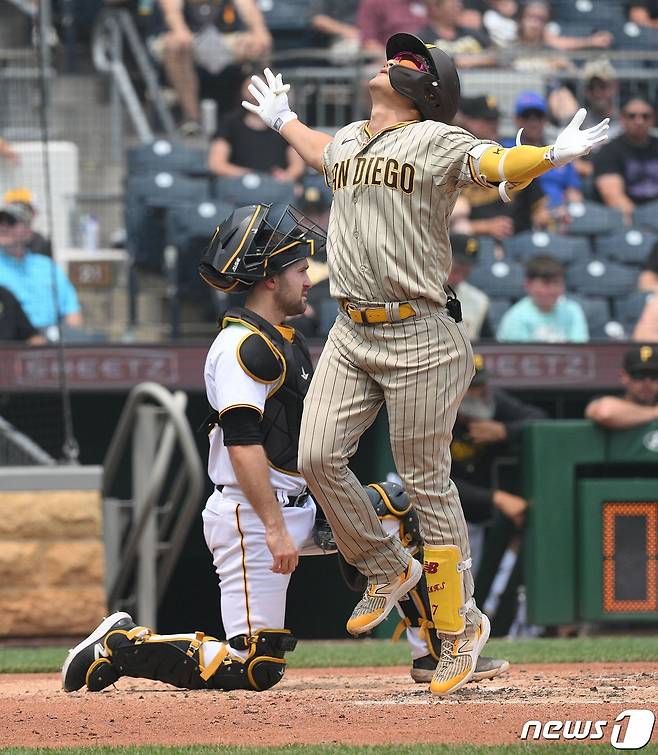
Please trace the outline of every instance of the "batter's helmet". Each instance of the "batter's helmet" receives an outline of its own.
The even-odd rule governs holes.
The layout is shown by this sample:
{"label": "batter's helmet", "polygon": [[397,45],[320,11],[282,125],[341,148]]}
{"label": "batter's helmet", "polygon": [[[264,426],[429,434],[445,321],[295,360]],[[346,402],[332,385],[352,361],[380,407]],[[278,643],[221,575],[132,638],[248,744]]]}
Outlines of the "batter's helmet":
{"label": "batter's helmet", "polygon": [[294,262],[319,253],[326,243],[326,236],[322,229],[290,205],[276,206],[265,204],[258,204],[237,208],[218,226],[208,248],[202,257],[198,270],[203,280],[211,286],[224,292],[239,292],[247,289],[257,282],[272,277]]}
{"label": "batter's helmet", "polygon": [[460,83],[458,74],[451,57],[434,45],[424,43],[420,38],[408,33],[396,33],[388,39],[386,47],[387,60],[392,60],[398,53],[409,52],[421,55],[427,62],[429,71],[425,72],[400,65],[394,65],[389,70],[389,79],[392,86],[396,91],[412,100],[417,108],[425,119],[434,120],[446,123],[451,123],[457,112],[460,96]]}

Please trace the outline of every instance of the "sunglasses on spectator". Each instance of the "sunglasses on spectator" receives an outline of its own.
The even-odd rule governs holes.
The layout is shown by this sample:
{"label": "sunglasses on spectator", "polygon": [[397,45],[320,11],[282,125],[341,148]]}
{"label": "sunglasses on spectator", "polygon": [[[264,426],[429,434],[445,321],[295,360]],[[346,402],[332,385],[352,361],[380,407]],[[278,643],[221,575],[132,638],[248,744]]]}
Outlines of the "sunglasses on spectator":
{"label": "sunglasses on spectator", "polygon": [[400,52],[391,59],[389,63],[403,65],[407,63],[411,63],[411,66],[422,72],[428,72],[429,68],[425,59],[421,55],[410,52]]}
{"label": "sunglasses on spectator", "polygon": [[17,222],[16,218],[14,216],[4,213],[0,213],[0,225],[10,226],[15,226]]}
{"label": "sunglasses on spectator", "polygon": [[631,119],[637,119],[650,120],[654,114],[651,112],[647,112],[631,111],[624,113],[624,117]]}
{"label": "sunglasses on spectator", "polygon": [[640,381],[647,379],[658,381],[658,372],[646,371],[638,370],[640,371],[632,371],[628,373],[632,380]]}

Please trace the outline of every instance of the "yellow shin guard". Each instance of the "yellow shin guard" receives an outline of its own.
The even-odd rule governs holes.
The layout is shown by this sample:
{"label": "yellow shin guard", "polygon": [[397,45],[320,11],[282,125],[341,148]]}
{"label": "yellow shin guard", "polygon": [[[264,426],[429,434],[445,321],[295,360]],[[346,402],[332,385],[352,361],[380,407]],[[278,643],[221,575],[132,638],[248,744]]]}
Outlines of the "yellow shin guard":
{"label": "yellow shin guard", "polygon": [[466,605],[464,587],[463,572],[471,566],[471,559],[463,560],[460,548],[455,545],[444,545],[440,546],[425,546],[423,567],[431,610],[431,621],[435,629],[442,634],[461,635],[465,629],[465,613]]}

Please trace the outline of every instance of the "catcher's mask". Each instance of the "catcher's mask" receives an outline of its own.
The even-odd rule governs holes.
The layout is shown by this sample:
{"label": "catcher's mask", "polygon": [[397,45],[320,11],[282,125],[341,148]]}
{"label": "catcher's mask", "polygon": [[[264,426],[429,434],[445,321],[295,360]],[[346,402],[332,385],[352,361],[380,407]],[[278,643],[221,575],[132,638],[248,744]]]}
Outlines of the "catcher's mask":
{"label": "catcher's mask", "polygon": [[319,253],[326,245],[326,235],[320,227],[290,205],[257,204],[237,208],[217,228],[201,260],[198,269],[200,275],[207,284],[223,292],[239,292],[248,289],[255,283],[277,275],[294,262]]}
{"label": "catcher's mask", "polygon": [[396,33],[388,39],[386,47],[387,60],[392,61],[396,55],[404,52],[419,55],[427,62],[428,71],[422,71],[415,68],[397,64],[390,67],[388,73],[391,85],[396,91],[412,100],[424,119],[434,120],[446,123],[451,123],[457,112],[460,96],[460,83],[458,73],[450,56],[433,45],[424,43],[420,38],[408,33]]}

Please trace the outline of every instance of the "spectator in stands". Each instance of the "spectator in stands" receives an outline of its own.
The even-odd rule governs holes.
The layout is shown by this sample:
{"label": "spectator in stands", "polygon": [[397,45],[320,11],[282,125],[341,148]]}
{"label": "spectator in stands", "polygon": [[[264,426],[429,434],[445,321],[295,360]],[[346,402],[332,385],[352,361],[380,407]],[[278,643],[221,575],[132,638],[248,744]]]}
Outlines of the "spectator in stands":
{"label": "spectator in stands", "polygon": [[23,188],[17,188],[5,192],[2,199],[4,204],[16,204],[25,210],[29,215],[30,219],[30,223],[23,226],[27,237],[23,240],[31,252],[52,257],[52,246],[50,240],[45,237],[33,229],[32,225],[37,214],[37,210],[35,204],[33,194],[29,189]]}
{"label": "spectator in stands", "polygon": [[[223,0],[208,0],[202,3],[191,0],[158,0],[165,24],[165,30],[148,41],[153,56],[163,64],[169,82],[178,97],[183,116],[182,133],[192,135],[200,133],[200,74],[205,78],[222,75],[213,82],[216,97],[223,106],[233,97],[225,92],[228,84],[235,80],[236,65],[245,61],[261,61],[269,55],[273,41],[255,0],[234,0],[234,4]],[[236,31],[237,25],[236,11],[246,31]]]}
{"label": "spectator in stands", "polygon": [[460,234],[451,234],[450,239],[452,250],[452,263],[447,282],[455,291],[462,307],[463,321],[470,339],[477,340],[482,337],[488,337],[492,335],[487,318],[490,301],[488,296],[478,288],[466,282],[476,261],[480,243],[476,237]]}
{"label": "spectator in stands", "polygon": [[418,36],[427,43],[432,43],[453,57],[458,68],[462,69],[497,65],[496,55],[493,53],[491,40],[486,32],[460,26],[459,20],[463,11],[463,5],[462,0],[426,0],[429,16],[429,23],[419,31]]}
{"label": "spectator in stands", "polygon": [[[217,176],[234,177],[256,172],[265,173],[282,182],[298,182],[304,174],[305,164],[299,155],[278,133],[267,126],[260,117],[238,106],[228,114],[220,122],[209,151],[209,169]],[[255,102],[247,87],[252,83],[249,75],[242,84],[242,99]]]}
{"label": "spectator in stands", "polygon": [[[615,69],[607,59],[601,58],[589,61],[584,67],[582,74],[585,85],[585,103],[581,106],[587,109],[587,115],[581,128],[589,128],[606,118],[610,118],[609,135],[609,140],[614,139],[621,134],[622,128],[617,103],[619,85]],[[602,145],[595,145],[590,155],[584,158],[577,159],[573,164],[579,176],[587,179],[587,187],[590,187],[593,170],[592,155],[600,150]],[[574,98],[571,106],[566,101],[564,112],[560,113],[553,113],[559,123],[566,125],[572,118],[576,111],[581,105]]]}
{"label": "spectator in stands", "polygon": [[652,105],[641,97],[633,97],[625,103],[622,109],[621,117],[623,133],[615,139],[607,143],[593,158],[596,191],[604,203],[621,211],[627,224],[631,224],[635,206],[658,198],[658,138],[651,134],[651,130],[655,123],[655,111]]}
{"label": "spectator in stands", "polygon": [[658,242],[654,246],[647,260],[644,265],[644,269],[640,275],[638,281],[638,288],[642,291],[654,291],[658,292]]}
{"label": "spectator in stands", "polygon": [[0,341],[23,341],[35,345],[47,343],[45,337],[38,332],[28,319],[20,304],[11,291],[0,285]]}
{"label": "spectator in stands", "polygon": [[17,154],[11,144],[4,138],[0,138],[0,158],[10,163],[15,164],[19,163],[19,158]]}
{"label": "spectator in stands", "polygon": [[542,410],[520,401],[505,391],[491,386],[482,356],[475,353],[474,360],[476,372],[459,410],[453,432],[451,447],[452,464],[451,476],[458,489],[466,519],[473,523],[481,523],[491,519],[496,509],[500,511],[518,526],[522,525],[528,504],[525,499],[515,494],[494,487],[494,464],[496,457],[502,454],[509,456],[519,454],[523,427],[528,421],[542,419],[546,416]]}
{"label": "spectator in stands", "polygon": [[[587,111],[587,116],[581,128],[588,128],[597,124],[605,118],[610,118],[609,133],[609,139],[615,139],[622,131],[622,127],[617,102],[619,87],[616,71],[610,62],[604,58],[589,61],[584,67],[582,73],[585,84],[585,102],[583,106]],[[602,145],[594,145],[593,152],[598,151]]]}
{"label": "spectator in stands", "polygon": [[482,25],[496,46],[504,48],[516,42],[518,35],[518,25],[516,17],[518,13],[518,3],[514,0],[485,0],[481,4],[481,11]]}
{"label": "spectator in stands", "polygon": [[[552,142],[554,137],[545,133],[548,122],[548,105],[546,100],[542,95],[535,92],[523,92],[517,99],[515,105],[515,117],[517,129],[522,129],[521,138],[522,143],[537,146],[543,146]],[[549,209],[554,209],[562,206],[568,202],[575,201],[582,202],[583,198],[580,179],[573,164],[569,164],[552,169],[539,177],[539,182],[548,200]],[[514,145],[514,140],[504,140],[502,144],[509,147]]]}
{"label": "spectator in stands", "polygon": [[658,29],[658,0],[629,0],[629,4],[628,16],[629,20],[640,26],[652,29]]}
{"label": "spectator in stands", "polygon": [[[545,227],[552,221],[547,209],[547,200],[538,181],[533,181],[527,188],[520,192],[512,193],[512,202],[503,204],[497,190],[471,185],[465,188],[453,213],[451,223],[453,230],[474,235],[489,235],[498,240],[502,240],[522,231],[535,227]],[[495,97],[488,95],[461,99],[459,121],[462,126],[479,138],[499,141],[498,133],[499,111]]]}
{"label": "spectator in stands", "polygon": [[393,34],[399,32],[406,32],[416,34],[428,22],[428,14],[426,5],[420,0],[372,0],[360,0],[357,15],[357,24],[359,29],[363,50],[375,53],[384,53],[387,39]]}
{"label": "spectator in stands", "polygon": [[343,56],[350,61],[360,48],[360,34],[356,19],[359,0],[311,0],[310,13],[310,24],[327,42],[334,56],[334,62],[338,64]]}
{"label": "spectator in stands", "polygon": [[635,328],[633,334],[633,340],[637,341],[654,343],[658,342],[658,294],[647,299],[641,315]]}
{"label": "spectator in stands", "polygon": [[490,7],[486,0],[463,0],[463,9],[460,18],[460,24],[461,26],[477,30],[484,30],[482,17],[484,12]]}
{"label": "spectator in stands", "polygon": [[630,348],[625,355],[620,377],[624,392],[622,397],[607,395],[595,399],[588,404],[585,411],[585,417],[610,430],[623,430],[632,428],[658,419],[658,347],[654,345],[642,344]]}
{"label": "spectator in stands", "polygon": [[[612,46],[614,39],[612,34],[607,31],[597,31],[590,35],[582,36],[568,36],[561,33],[558,27],[550,23],[551,5],[543,0],[531,0],[523,5],[519,20],[518,37],[517,44],[520,48],[568,51],[567,52],[586,49],[608,49]],[[563,63],[551,63],[553,67],[563,67]]]}
{"label": "spectator in stands", "polygon": [[579,303],[565,297],[564,271],[560,263],[550,256],[538,256],[529,260],[526,266],[525,277],[525,286],[527,295],[505,312],[498,327],[497,336],[498,341],[555,343],[562,342],[585,342],[589,340],[588,325],[582,308]]}
{"label": "spectator in stands", "polygon": [[69,327],[81,327],[82,321],[76,292],[69,280],[49,257],[31,252],[25,241],[27,228],[31,220],[29,212],[15,203],[0,206],[0,284],[12,292],[24,310],[33,326],[38,329],[42,329],[59,324],[60,320]]}

